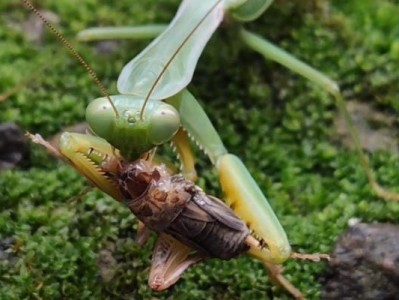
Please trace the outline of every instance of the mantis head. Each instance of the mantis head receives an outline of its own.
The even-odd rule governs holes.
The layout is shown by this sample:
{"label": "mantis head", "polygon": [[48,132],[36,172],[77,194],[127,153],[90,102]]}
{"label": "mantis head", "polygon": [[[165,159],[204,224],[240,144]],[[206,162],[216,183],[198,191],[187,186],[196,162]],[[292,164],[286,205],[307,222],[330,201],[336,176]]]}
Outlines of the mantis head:
{"label": "mantis head", "polygon": [[108,141],[112,145],[119,150],[124,157],[129,160],[137,159],[143,153],[155,147],[171,140],[176,133],[180,126],[180,116],[176,109],[172,106],[161,101],[149,101],[143,114],[141,114],[144,100],[127,95],[120,95],[116,96],[110,96],[117,111],[116,112],[106,97],[99,98],[91,102],[86,109],[86,119],[94,133]]}

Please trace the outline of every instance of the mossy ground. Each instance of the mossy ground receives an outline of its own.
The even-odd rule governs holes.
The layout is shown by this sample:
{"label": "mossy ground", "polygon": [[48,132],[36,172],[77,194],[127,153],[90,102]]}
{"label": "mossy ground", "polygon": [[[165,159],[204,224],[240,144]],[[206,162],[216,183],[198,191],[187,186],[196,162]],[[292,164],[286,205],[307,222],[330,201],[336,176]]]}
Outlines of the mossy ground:
{"label": "mossy ground", "polygon": [[[337,113],[332,99],[324,91],[280,66],[264,59],[244,47],[237,38],[235,31],[226,25],[215,34],[200,61],[190,90],[201,100],[229,150],[241,157],[270,201],[286,231],[296,252],[329,252],[350,218],[355,217],[367,222],[385,222],[398,223],[399,204],[385,202],[372,194],[355,152],[346,149],[334,139],[333,118]],[[271,284],[261,264],[243,256],[228,262],[214,260],[193,268],[171,289],[162,293],[152,293],[146,284],[152,244],[140,248],[133,242],[135,221],[128,210],[99,192],[91,192],[78,201],[67,201],[87,186],[87,182],[70,167],[54,159],[37,145],[31,145],[31,168],[2,172],[0,178],[0,242],[12,237],[9,259],[0,261],[0,299],[151,299],[287,299],[288,295]],[[278,1],[257,21],[246,25],[337,80],[347,98],[366,103],[379,111],[397,118],[399,111],[399,5],[396,1],[382,0],[346,1]],[[47,32],[42,44],[28,42],[18,26],[31,15],[18,0],[0,2],[0,91],[7,91],[39,70],[19,92],[0,104],[0,120],[17,122],[25,131],[36,132],[48,137],[60,131],[62,127],[83,121],[86,103],[100,95],[97,87],[76,60],[70,56],[57,39]],[[170,21],[178,5],[177,0],[117,1],[111,5],[109,1],[40,1],[40,8],[53,11],[61,19],[57,27],[72,41],[77,32],[90,26],[125,25]],[[124,42],[113,52],[105,55],[96,53],[94,44],[74,44],[112,93],[116,92],[115,83],[121,67],[145,46],[147,42]],[[310,300],[320,297],[320,280],[325,264],[290,260],[286,265],[286,275]],[[399,191],[399,157],[384,150],[369,156],[374,169],[382,184]],[[202,178],[200,182],[210,194],[220,195],[213,171],[204,158],[200,158],[199,169]],[[113,278],[107,282],[99,276],[99,253],[105,249],[117,260],[109,269]]]}

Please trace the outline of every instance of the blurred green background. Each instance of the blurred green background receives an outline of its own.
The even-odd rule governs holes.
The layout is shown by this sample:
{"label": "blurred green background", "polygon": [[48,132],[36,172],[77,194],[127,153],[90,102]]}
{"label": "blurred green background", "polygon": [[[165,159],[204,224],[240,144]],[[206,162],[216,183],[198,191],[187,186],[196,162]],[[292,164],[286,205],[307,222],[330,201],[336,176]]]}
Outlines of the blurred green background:
{"label": "blurred green background", "polygon": [[[295,252],[330,252],[336,239],[346,227],[349,219],[355,217],[365,222],[383,222],[398,223],[399,205],[381,200],[372,194],[355,152],[347,148],[344,136],[338,134],[334,101],[324,91],[273,62],[267,61],[244,46],[237,37],[236,29],[229,19],[213,37],[200,60],[190,89],[200,100],[229,150],[241,157],[270,201],[286,231]],[[6,259],[0,260],[0,299],[288,299],[289,295],[273,286],[259,263],[245,256],[226,262],[214,260],[194,267],[170,290],[160,293],[152,293],[146,285],[153,239],[143,248],[134,243],[135,221],[129,210],[97,191],[92,191],[77,201],[70,200],[89,184],[69,166],[52,158],[45,150],[36,145],[30,145],[32,153],[30,167],[0,173],[0,252],[6,253]],[[244,26],[258,33],[337,80],[346,98],[367,111],[363,118],[372,120],[371,124],[359,129],[367,136],[381,136],[378,130],[384,130],[392,147],[384,146],[378,151],[368,151],[372,166],[382,184],[399,192],[398,126],[399,100],[399,6],[398,1],[381,0],[347,1],[304,0],[286,1],[276,1],[265,14]],[[5,93],[22,82],[24,86],[11,96],[0,102],[0,122],[17,122],[23,130],[41,134],[48,139],[67,126],[83,121],[85,108],[89,101],[102,95],[87,73],[54,36],[50,34],[20,2],[12,0],[0,2],[0,93]],[[170,21],[180,2],[175,0],[114,1],[43,0],[35,2],[74,45],[96,72],[111,93],[115,93],[119,69],[147,45],[146,41],[132,41],[84,44],[75,41],[75,36],[80,30],[93,26],[132,25]],[[319,298],[325,264],[291,260],[285,266],[286,275],[310,300]],[[221,196],[214,171],[203,155],[198,153],[199,184],[211,194]]]}

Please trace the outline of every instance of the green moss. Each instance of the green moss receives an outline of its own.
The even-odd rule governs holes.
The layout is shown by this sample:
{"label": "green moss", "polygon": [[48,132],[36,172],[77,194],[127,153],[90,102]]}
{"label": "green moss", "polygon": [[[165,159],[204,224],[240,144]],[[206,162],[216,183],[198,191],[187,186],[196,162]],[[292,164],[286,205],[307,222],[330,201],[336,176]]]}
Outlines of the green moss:
{"label": "green moss", "polygon": [[[296,252],[329,252],[339,234],[345,229],[350,218],[356,217],[366,221],[398,223],[399,204],[385,202],[372,195],[356,154],[335,142],[332,123],[336,112],[333,100],[323,91],[294,74],[246,49],[237,39],[235,29],[225,26],[217,32],[200,60],[191,89],[201,100],[229,150],[241,157],[269,199],[286,231]],[[67,201],[82,190],[87,183],[70,167],[55,161],[36,145],[32,145],[32,169],[7,171],[0,176],[0,243],[9,237],[13,241],[6,260],[0,261],[0,299],[55,298],[104,299],[124,298],[147,299],[154,297],[162,299],[245,299],[290,298],[271,284],[262,265],[244,256],[228,262],[211,261],[193,268],[171,290],[153,294],[146,285],[152,243],[142,248],[133,243],[135,222],[128,210],[98,192],[93,191],[76,201]],[[304,1],[277,1],[259,20],[246,25],[337,80],[347,98],[367,103],[380,111],[397,117],[399,106],[397,81],[399,74],[398,5],[390,1]],[[7,91],[25,79],[28,83],[17,93],[0,104],[0,120],[17,122],[25,131],[38,132],[47,137],[59,132],[62,127],[82,121],[87,102],[101,95],[97,87],[78,63],[51,34],[45,33],[43,42],[35,43],[27,41],[19,25],[31,15],[17,0],[0,4],[0,35],[0,91]],[[118,1],[111,5],[106,1],[41,1],[42,8],[55,12],[61,20],[57,27],[72,41],[77,32],[89,26],[142,24],[152,22],[167,22],[174,14],[179,1]],[[110,54],[97,54],[94,44],[73,44],[114,94],[118,72],[127,61],[145,47],[146,42],[123,42]],[[286,276],[311,299],[317,299],[320,293],[319,281],[325,264],[289,260],[286,267]],[[399,190],[399,160],[397,155],[382,151],[369,157],[382,184]],[[111,250],[115,259],[114,276],[109,283],[101,279],[98,258],[102,249]],[[199,166],[201,182],[211,194],[220,194],[215,182],[215,174],[205,159],[201,157]]]}

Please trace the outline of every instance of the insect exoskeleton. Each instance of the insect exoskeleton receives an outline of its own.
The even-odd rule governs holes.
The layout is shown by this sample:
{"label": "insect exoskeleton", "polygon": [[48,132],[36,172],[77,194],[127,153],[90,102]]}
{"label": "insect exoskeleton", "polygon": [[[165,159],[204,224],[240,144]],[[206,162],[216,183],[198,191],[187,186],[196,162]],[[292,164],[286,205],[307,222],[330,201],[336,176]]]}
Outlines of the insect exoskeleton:
{"label": "insect exoskeleton", "polygon": [[207,195],[204,191],[181,175],[171,175],[163,164],[154,166],[150,162],[143,160],[138,160],[132,163],[124,163],[118,175],[118,184],[128,206],[132,211],[148,228],[158,232],[164,232],[171,235],[183,243],[197,250],[205,257],[214,257],[222,259],[229,259],[236,256],[249,249],[245,241],[251,232],[242,220],[238,218],[230,208],[220,200],[215,197]]}

